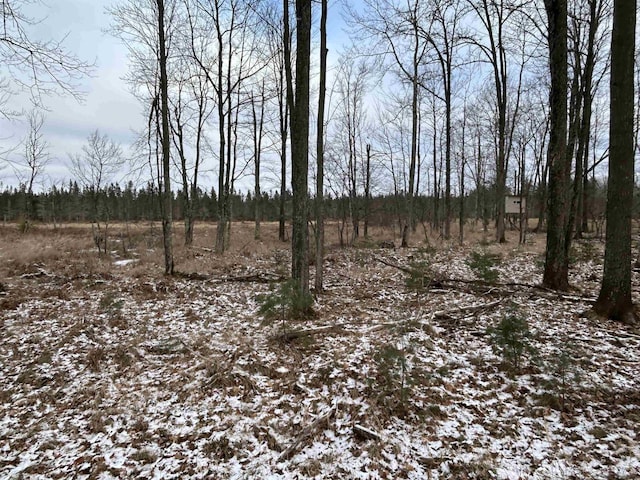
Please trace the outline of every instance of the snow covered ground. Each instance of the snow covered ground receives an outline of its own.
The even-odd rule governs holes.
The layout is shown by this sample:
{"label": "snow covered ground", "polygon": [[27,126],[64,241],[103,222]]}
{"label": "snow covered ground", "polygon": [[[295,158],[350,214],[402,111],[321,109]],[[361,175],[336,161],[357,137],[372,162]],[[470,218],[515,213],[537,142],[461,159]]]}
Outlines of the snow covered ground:
{"label": "snow covered ground", "polygon": [[[326,292],[316,297],[313,319],[289,323],[288,329],[319,330],[291,341],[283,341],[280,322],[266,323],[258,313],[258,295],[268,293],[275,285],[257,280],[277,270],[283,255],[240,256],[228,268],[199,276],[169,278],[137,271],[138,263],[119,262],[110,272],[72,276],[43,264],[4,278],[0,319],[0,478],[21,479],[75,478],[218,479],[358,479],[395,478],[602,479],[640,478],[640,331],[585,315],[597,290],[601,267],[591,259],[582,259],[572,266],[573,293],[563,296],[532,286],[541,282],[540,255],[515,248],[502,257],[498,286],[453,281],[477,278],[468,265],[468,250],[452,249],[446,251],[355,249],[331,251],[326,259]],[[530,334],[525,344],[536,351],[520,355],[518,369],[504,362],[488,330],[510,315],[527,320]],[[418,291],[405,287],[406,273],[390,265],[408,267],[420,261],[428,265],[432,286]]]}

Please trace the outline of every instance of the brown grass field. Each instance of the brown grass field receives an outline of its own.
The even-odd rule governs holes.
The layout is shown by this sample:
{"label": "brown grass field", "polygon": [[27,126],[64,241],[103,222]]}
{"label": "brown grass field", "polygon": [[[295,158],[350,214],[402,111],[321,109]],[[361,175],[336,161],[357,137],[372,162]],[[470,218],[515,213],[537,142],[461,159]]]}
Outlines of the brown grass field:
{"label": "brown grass field", "polygon": [[[141,275],[143,270],[150,274],[163,274],[162,230],[159,222],[129,223],[115,223],[108,226],[110,256],[103,258],[96,254],[97,250],[93,242],[90,223],[52,224],[36,224],[25,234],[20,231],[17,224],[6,224],[0,228],[1,253],[6,262],[0,269],[4,269],[6,274],[11,274],[13,268],[21,269],[31,264],[61,265],[61,267],[85,269],[89,272],[111,271],[113,258],[134,256],[140,261],[134,271]],[[174,222],[173,241],[176,270],[183,273],[209,273],[238,258],[269,255],[275,250],[290,249],[290,241],[282,242],[278,240],[278,224],[274,222],[261,222],[261,240],[254,240],[254,222],[233,222],[229,247],[225,256],[214,254],[216,223],[197,222],[195,228],[193,246],[189,249],[184,247],[183,223]],[[506,253],[518,244],[518,231],[507,229],[507,243],[500,245],[493,241],[494,231],[490,228],[485,232],[480,223],[470,222],[465,226],[464,247],[472,249],[481,245],[496,253]],[[458,246],[458,224],[452,223],[451,240],[445,241],[440,233],[422,225],[410,236],[410,245],[414,247],[433,247],[439,250]],[[372,226],[369,231],[369,239],[358,238],[354,247],[371,247],[383,242],[393,242],[396,246],[400,245],[400,231],[384,226]],[[325,244],[328,252],[340,250],[338,223],[330,220],[325,227]],[[530,235],[526,244],[519,247],[523,251],[540,253],[544,251],[544,237],[540,235]],[[350,236],[350,224],[345,231],[345,242]],[[287,224],[287,239],[291,234],[291,227]],[[313,249],[314,242],[312,237],[310,243]],[[534,218],[529,224],[536,224]]]}

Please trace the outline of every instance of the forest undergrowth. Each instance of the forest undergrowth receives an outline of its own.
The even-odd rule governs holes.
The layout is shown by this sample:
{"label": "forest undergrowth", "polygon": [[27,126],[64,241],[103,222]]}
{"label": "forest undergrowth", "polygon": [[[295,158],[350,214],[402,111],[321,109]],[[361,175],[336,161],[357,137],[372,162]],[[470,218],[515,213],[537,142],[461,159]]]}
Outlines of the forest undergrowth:
{"label": "forest undergrowth", "polygon": [[[263,225],[263,241],[253,241],[250,224],[234,226],[231,251],[220,257],[212,251],[214,232],[210,226],[196,231],[196,247],[177,250],[175,277],[163,276],[160,242],[144,225],[112,238],[110,254],[99,256],[91,246],[90,230],[79,226],[20,234],[10,226],[0,229],[0,332],[0,478],[94,478],[283,478],[623,479],[640,478],[640,330],[591,316],[590,311],[602,273],[603,244],[597,238],[576,242],[571,254],[570,291],[562,294],[541,288],[544,236],[531,234],[525,246],[492,244],[480,235],[463,246],[416,238],[412,249],[389,248],[393,234],[377,228],[375,239],[345,250],[331,245],[325,259],[325,291],[308,299],[291,297],[287,284],[289,248],[276,240],[277,225]],[[635,301],[640,298],[638,273],[633,274]]]}

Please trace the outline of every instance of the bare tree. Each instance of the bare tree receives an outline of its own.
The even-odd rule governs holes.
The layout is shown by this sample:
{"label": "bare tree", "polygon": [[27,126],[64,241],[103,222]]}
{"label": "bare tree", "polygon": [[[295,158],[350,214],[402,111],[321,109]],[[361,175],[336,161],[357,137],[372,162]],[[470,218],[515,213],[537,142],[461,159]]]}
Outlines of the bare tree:
{"label": "bare tree", "polygon": [[37,177],[41,176],[50,158],[48,141],[44,140],[43,127],[45,118],[42,112],[37,109],[33,109],[27,114],[28,126],[28,132],[23,142],[24,152],[24,156],[20,170],[24,169],[26,172],[23,183],[26,191],[24,211],[25,212],[24,225],[24,229],[28,230],[34,214],[34,201],[33,188]]}
{"label": "bare tree", "polygon": [[475,203],[474,205],[475,215],[475,221],[482,221],[483,231],[486,236],[488,230],[487,185],[490,169],[491,158],[489,154],[490,148],[487,144],[487,139],[491,136],[488,133],[492,127],[487,121],[487,113],[485,110],[485,103],[483,100],[483,91],[474,98],[469,100],[465,107],[468,136],[471,149],[471,155],[468,162],[468,172],[473,183]]}
{"label": "bare tree", "polygon": [[[12,114],[3,108],[9,96],[17,90],[25,90],[30,93],[32,102],[37,106],[43,106],[43,97],[54,92],[62,92],[78,99],[83,97],[78,82],[92,71],[92,65],[80,59],[68,50],[65,44],[65,36],[59,39],[39,40],[34,38],[32,30],[45,19],[30,16],[27,12],[34,5],[45,6],[45,2],[38,0],[3,0],[0,5],[1,24],[0,29],[0,63],[11,82],[0,82],[0,115],[8,117]],[[12,93],[12,86],[17,88]]]}
{"label": "bare tree", "polygon": [[172,232],[173,222],[171,180],[171,132],[169,120],[169,81],[168,66],[173,35],[177,22],[177,5],[175,0],[128,0],[109,9],[114,21],[113,33],[121,39],[128,48],[133,71],[129,79],[136,89],[142,86],[149,90],[145,100],[149,105],[149,121],[148,125],[149,155],[151,156],[154,149],[151,144],[151,139],[155,138],[156,176],[161,196],[165,273],[171,275],[174,269]]}
{"label": "bare tree", "polygon": [[572,234],[575,224],[575,238],[581,238],[584,226],[584,196],[589,159],[589,143],[591,134],[592,112],[593,99],[602,74],[598,75],[596,68],[604,49],[604,38],[602,24],[605,18],[609,13],[608,2],[604,0],[587,0],[573,3],[574,12],[570,15],[571,19],[569,38],[571,42],[573,78],[571,99],[572,103],[570,121],[571,133],[569,142],[570,154],[575,149],[575,173],[573,186],[572,205],[568,231]]}
{"label": "bare tree", "polygon": [[218,134],[218,221],[216,239],[216,251],[223,253],[228,246],[231,217],[231,196],[236,175],[238,142],[238,122],[241,108],[251,104],[244,94],[243,88],[248,80],[264,69],[266,65],[265,56],[259,46],[264,25],[260,20],[253,5],[241,0],[195,0],[195,5],[188,8],[188,19],[193,38],[197,38],[204,43],[213,38],[204,49],[191,48],[192,57],[208,80],[215,94]]}
{"label": "bare tree", "polygon": [[288,177],[287,172],[287,159],[290,107],[289,93],[291,78],[290,66],[291,58],[291,36],[288,15],[288,1],[281,1],[282,11],[273,10],[270,16],[269,27],[267,31],[267,41],[271,59],[270,70],[273,80],[274,98],[277,104],[277,139],[273,144],[279,144],[278,152],[280,160],[279,183],[280,187],[279,202],[279,240],[283,242],[287,241],[286,230],[286,206]]}
{"label": "bare tree", "polygon": [[[261,190],[260,177],[263,135],[264,129],[264,113],[266,100],[265,81],[263,77],[259,92],[259,98],[257,101],[253,93],[251,97],[253,134],[254,181],[254,213],[255,221],[254,238],[258,241],[261,237],[261,200],[262,194]],[[259,108],[255,108],[258,100],[259,102]]]}
{"label": "bare tree", "polygon": [[460,199],[459,210],[459,237],[458,239],[461,246],[464,242],[464,230],[466,213],[465,210],[465,185],[467,162],[466,152],[467,112],[466,100],[462,112],[462,116],[459,121],[460,139],[459,152],[457,156],[456,161],[458,167],[459,181],[459,195]]}
{"label": "bare tree", "polygon": [[[444,236],[447,240],[450,236],[451,212],[451,159],[452,123],[454,67],[456,67],[454,60],[463,38],[459,31],[466,12],[461,1],[453,1],[432,0],[432,6],[433,10],[432,19],[428,26],[421,26],[421,33],[431,46],[435,54],[435,59],[438,66],[442,85],[442,95],[437,96],[443,100],[445,107],[445,181],[444,212]],[[436,94],[428,85],[427,88],[431,93]]]}
{"label": "bare tree", "polygon": [[340,166],[346,180],[349,210],[349,215],[352,225],[352,233],[351,244],[360,236],[361,202],[361,194],[366,183],[366,159],[364,150],[363,131],[366,127],[365,123],[366,119],[365,97],[368,86],[368,78],[371,73],[370,67],[364,59],[357,60],[347,53],[341,59],[336,77],[336,90],[339,96],[336,111],[337,118],[334,124],[334,148],[339,147],[341,151],[337,158],[344,158],[346,162],[340,162]]}
{"label": "bare tree", "polygon": [[496,160],[495,164],[496,216],[496,241],[505,243],[505,202],[507,173],[512,134],[517,119],[524,67],[524,58],[520,65],[518,87],[515,95],[509,93],[510,79],[510,69],[512,61],[508,50],[510,25],[519,22],[513,18],[518,15],[521,4],[491,0],[467,0],[482,28],[483,38],[469,38],[477,49],[481,57],[489,66],[494,86],[494,98],[496,113]]}
{"label": "bare tree", "polygon": [[124,164],[121,147],[114,141],[109,139],[107,135],[96,130],[87,137],[87,142],[82,148],[82,153],[69,155],[70,163],[69,167],[73,177],[79,179],[90,199],[89,214],[94,242],[99,252],[107,254],[108,245],[108,232],[110,217],[109,204],[105,201],[104,190],[114,180]]}
{"label": "bare tree", "polygon": [[291,37],[288,22],[285,22],[284,9],[289,7],[287,2],[275,1],[271,3],[265,3],[260,11],[261,21],[266,26],[265,35],[265,44],[269,60],[265,73],[268,105],[265,111],[265,134],[269,139],[269,148],[273,150],[279,159],[279,170],[273,172],[279,183],[279,229],[279,239],[282,243],[288,240],[286,233],[286,208],[288,177],[288,142],[290,105],[287,99],[287,70],[285,58],[290,58]]}
{"label": "bare tree", "polygon": [[210,88],[209,84],[198,68],[193,65],[186,56],[182,56],[175,71],[173,80],[174,88],[170,96],[172,114],[170,123],[173,142],[179,160],[177,168],[181,178],[183,209],[185,233],[185,245],[192,246],[196,211],[196,204],[198,197],[198,182],[204,158],[204,147],[206,143],[205,128],[213,111],[210,99]]}
{"label": "bare tree", "polygon": [[171,180],[170,173],[171,160],[170,143],[169,110],[169,98],[168,94],[169,84],[167,69],[168,47],[166,26],[168,22],[165,11],[165,0],[156,0],[157,11],[158,57],[160,99],[159,97],[161,126],[162,160],[163,181],[162,190],[163,237],[165,268],[165,274],[172,275],[174,271],[172,232],[173,222]]}
{"label": "bare tree", "polygon": [[316,159],[317,163],[316,178],[316,209],[315,213],[316,221],[316,256],[315,263],[316,267],[315,284],[315,290],[320,293],[323,289],[324,236],[324,138],[325,116],[326,80],[327,68],[327,26],[328,0],[321,0],[320,39],[320,72],[318,102]]}
{"label": "bare tree", "polygon": [[428,48],[420,27],[428,22],[429,9],[425,1],[415,0],[404,2],[392,0],[377,1],[365,0],[363,4],[365,10],[361,14],[351,9],[350,16],[355,27],[355,39],[365,45],[367,55],[377,55],[389,60],[399,78],[410,85],[411,123],[411,144],[408,183],[406,193],[406,219],[402,229],[402,245],[407,247],[409,231],[415,226],[415,215],[414,211],[418,146],[419,92],[423,71],[423,64],[427,54]]}

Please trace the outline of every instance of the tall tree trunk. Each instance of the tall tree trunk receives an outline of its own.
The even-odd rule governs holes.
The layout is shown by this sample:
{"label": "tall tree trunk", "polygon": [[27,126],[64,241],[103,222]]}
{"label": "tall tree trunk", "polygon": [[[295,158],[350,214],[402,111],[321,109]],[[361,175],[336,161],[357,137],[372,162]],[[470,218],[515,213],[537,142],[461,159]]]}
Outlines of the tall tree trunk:
{"label": "tall tree trunk", "polygon": [[444,238],[448,240],[450,236],[452,210],[451,205],[451,122],[452,106],[451,91],[450,87],[451,83],[451,68],[449,59],[446,70],[445,81],[445,146],[445,192],[444,207],[445,211]]}
{"label": "tall tree trunk", "polygon": [[[281,145],[280,154],[280,188],[279,211],[279,239],[282,243],[286,241],[286,214],[285,210],[286,202],[287,154],[288,123],[289,121],[289,105],[286,99],[286,92],[279,93],[280,129],[280,141]],[[283,82],[282,89],[286,88]]]}
{"label": "tall tree trunk", "polygon": [[172,195],[170,181],[170,138],[169,117],[168,94],[167,59],[167,54],[165,34],[164,0],[156,0],[158,9],[158,19],[160,83],[160,91],[162,134],[163,194],[163,236],[165,267],[165,274],[173,275],[174,267],[172,237]]}
{"label": "tall tree trunk", "polygon": [[293,217],[292,228],[292,277],[297,281],[302,292],[309,293],[309,249],[308,226],[308,158],[309,118],[310,44],[311,40],[311,0],[296,0],[296,7],[297,29],[295,95],[294,105],[292,111],[291,136],[292,160]]}
{"label": "tall tree trunk", "polygon": [[505,204],[506,190],[507,164],[505,143],[506,133],[506,104],[501,102],[499,106],[498,123],[498,154],[496,166],[496,199],[497,203],[496,208],[496,242],[503,243],[506,241],[505,232]]}
{"label": "tall tree trunk", "polygon": [[545,6],[548,15],[551,83],[550,98],[550,137],[548,151],[550,170],[549,184],[547,246],[543,285],[556,290],[567,290],[569,286],[568,281],[568,253],[566,247],[566,241],[570,203],[569,195],[570,177],[570,160],[567,153],[567,0],[545,0]]}
{"label": "tall tree trunk", "polygon": [[[347,113],[347,128],[348,148],[349,152],[348,157],[348,171],[349,193],[349,209],[352,225],[352,233],[350,245],[354,244],[356,239],[359,235],[359,215],[357,189],[357,162],[356,139],[356,109],[355,105],[351,106],[351,99],[349,93],[347,99],[348,108]],[[353,94],[355,99],[356,93]]]}
{"label": "tall tree trunk", "polygon": [[261,155],[264,120],[265,86],[263,79],[261,90],[259,117],[256,111],[255,100],[254,96],[251,96],[254,137],[254,177],[255,181],[254,190],[254,219],[255,223],[254,234],[254,239],[259,240],[261,237],[261,194],[260,177]]}
{"label": "tall tree trunk", "polygon": [[[287,130],[287,120],[293,125],[294,107],[293,78],[292,74],[291,53],[291,38],[289,20],[289,0],[283,0],[283,47],[284,52],[285,90],[284,115],[281,115],[281,139],[282,143],[281,154],[281,190],[280,209],[279,232],[279,237],[281,241],[286,241],[285,218],[286,175],[286,152]],[[293,146],[292,148],[292,157],[293,155]]]}
{"label": "tall tree trunk", "polygon": [[460,197],[459,220],[459,241],[460,245],[463,245],[464,239],[465,209],[465,166],[466,162],[465,149],[466,125],[466,103],[463,111],[461,145],[461,158],[460,181]]}
{"label": "tall tree trunk", "polygon": [[[282,138],[281,139],[281,151],[280,155],[281,169],[280,194],[279,205],[279,240],[282,242],[286,241],[286,194],[287,196],[286,187],[286,167],[287,159],[286,161],[287,149],[287,129],[281,131]],[[289,110],[285,105],[285,117],[282,121],[286,124],[288,122],[286,110]]]}
{"label": "tall tree trunk", "polygon": [[225,111],[223,62],[224,42],[222,28],[220,24],[220,15],[218,11],[218,4],[216,1],[216,28],[218,53],[217,60],[217,85],[216,92],[217,100],[219,148],[218,150],[219,160],[218,185],[218,199],[217,208],[218,218],[216,234],[216,241],[215,250],[219,253],[224,253],[225,247],[226,207],[227,197],[225,193],[226,142],[225,129]]}
{"label": "tall tree trunk", "polygon": [[433,179],[433,207],[432,230],[439,230],[440,226],[439,207],[439,188],[438,175],[437,154],[438,150],[437,145],[438,136],[436,107],[434,102],[432,111],[433,117],[433,126],[432,149]]}
{"label": "tall tree trunk", "polygon": [[583,159],[583,172],[581,192],[581,198],[579,204],[579,220],[581,223],[581,230],[583,233],[589,231],[588,214],[589,211],[588,206],[589,186],[588,173],[589,158],[590,152],[590,143],[588,140],[587,142]]}
{"label": "tall tree trunk", "polygon": [[190,247],[193,242],[193,225],[194,215],[193,200],[187,175],[187,163],[185,155],[182,125],[178,125],[174,134],[177,138],[177,142],[178,155],[180,156],[181,168],[182,190],[183,212],[184,222],[185,246]]}
{"label": "tall tree trunk", "polygon": [[606,213],[607,217],[604,271],[601,289],[594,308],[595,312],[603,316],[628,323],[636,323],[638,319],[633,306],[631,294],[631,222],[634,181],[634,134],[633,130],[634,112],[634,49],[629,47],[635,44],[636,0],[614,0],[614,9],[611,48],[610,107],[610,150]]}
{"label": "tall tree trunk", "polygon": [[[566,233],[568,237],[566,241],[570,243],[574,225],[577,205],[577,192],[579,183],[579,179],[582,175],[582,170],[580,142],[580,133],[582,129],[583,107],[584,102],[583,96],[584,92],[583,88],[585,72],[582,71],[580,41],[581,40],[577,27],[574,27],[572,50],[574,59],[573,62],[573,76],[569,98],[570,105],[569,110],[569,129],[566,155],[571,160],[575,157],[575,174],[570,196],[571,200],[569,212],[568,223]],[[577,19],[573,19],[573,24],[577,23]]]}
{"label": "tall tree trunk", "polygon": [[584,192],[586,173],[588,164],[593,95],[592,91],[593,75],[595,63],[595,39],[600,20],[600,13],[597,8],[598,0],[589,0],[590,10],[590,18],[588,38],[587,55],[585,61],[585,67],[582,98],[584,103],[579,135],[578,151],[576,157],[576,172],[574,182],[574,196],[573,200],[575,207],[575,213],[573,219],[575,226],[575,238],[581,238],[585,226],[584,217]]}
{"label": "tall tree trunk", "polygon": [[170,122],[170,127],[172,131],[172,139],[180,161],[180,173],[182,185],[182,190],[181,194],[182,200],[182,213],[184,221],[184,242],[187,247],[191,246],[193,241],[193,211],[191,193],[187,169],[187,162],[184,141],[184,127],[182,117],[182,106],[181,97],[182,91],[180,87],[178,94],[178,103],[174,107],[174,111],[173,122]]}
{"label": "tall tree trunk", "polygon": [[538,223],[535,229],[536,232],[541,232],[546,228],[547,212],[548,186],[549,166],[547,161],[540,163],[541,168],[540,181],[538,187]]}
{"label": "tall tree trunk", "polygon": [[327,35],[326,27],[327,21],[328,0],[321,0],[321,7],[320,32],[320,69],[319,92],[317,127],[317,161],[316,184],[316,239],[315,280],[315,291],[320,293],[323,289],[324,234],[324,124],[324,116],[326,91]]}
{"label": "tall tree trunk", "polygon": [[418,116],[419,104],[418,100],[419,86],[418,76],[419,62],[420,57],[419,53],[420,43],[417,21],[414,26],[414,33],[415,41],[413,55],[412,96],[411,152],[409,172],[409,180],[407,202],[407,216],[406,223],[403,228],[401,246],[408,247],[408,242],[409,230],[413,231],[415,224],[415,183],[417,156],[418,128]]}
{"label": "tall tree trunk", "polygon": [[366,165],[365,180],[364,203],[364,237],[368,238],[369,234],[368,229],[369,225],[370,207],[370,201],[371,193],[370,195],[371,172],[371,145],[367,143],[366,148]]}

